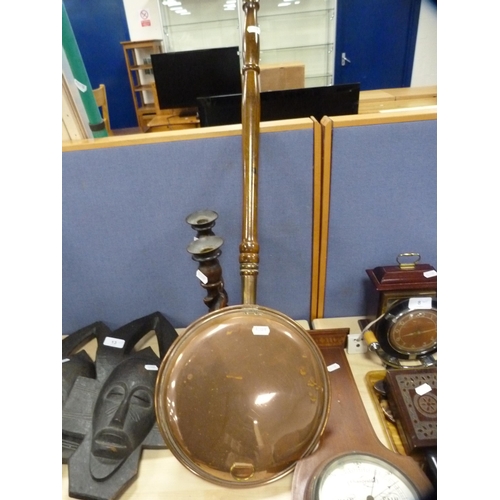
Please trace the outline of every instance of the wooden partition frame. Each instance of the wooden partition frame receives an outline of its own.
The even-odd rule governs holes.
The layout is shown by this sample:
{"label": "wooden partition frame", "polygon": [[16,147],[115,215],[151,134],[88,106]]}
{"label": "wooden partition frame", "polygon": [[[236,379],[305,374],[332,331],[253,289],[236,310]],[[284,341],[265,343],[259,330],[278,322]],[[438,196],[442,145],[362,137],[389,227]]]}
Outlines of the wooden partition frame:
{"label": "wooden partition frame", "polygon": [[[336,313],[332,313],[331,300],[327,302],[328,295],[327,291],[335,278],[331,274],[328,276],[327,270],[336,267],[329,254],[329,247],[336,244],[335,239],[340,235],[332,233],[330,228],[332,218],[337,216],[332,206],[331,191],[332,179],[336,166],[336,159],[332,158],[333,144],[335,140],[335,131],[343,128],[399,124],[407,124],[413,122],[437,121],[437,110],[436,105],[424,108],[400,109],[389,112],[383,112],[367,113],[354,116],[324,117],[321,121],[322,133],[322,170],[320,240],[320,254],[318,260],[319,277],[316,281],[318,288],[314,293],[317,298],[316,309],[311,308],[311,319],[325,318],[325,305],[328,304],[327,317],[353,316],[370,314],[375,307],[376,292],[370,289],[369,279],[363,280],[359,275],[366,276],[362,263],[356,271],[356,278],[364,288],[365,298],[363,305],[349,310]],[[394,255],[386,254],[386,261],[380,262],[375,259],[370,267],[395,264],[395,260],[399,252],[408,251],[418,251],[418,248],[400,248],[394,247]],[[422,256],[429,263],[437,267],[435,251],[432,255]],[[434,240],[427,246],[436,249],[438,241]],[[367,249],[370,244],[370,238],[367,234]],[[358,194],[353,191],[352,195],[354,200]],[[425,148],[427,144],[423,143],[420,147]],[[435,150],[435,143],[430,149]],[[377,192],[372,194],[377,197]]]}
{"label": "wooden partition frame", "polygon": [[[331,191],[332,173],[335,168],[335,163],[332,158],[333,138],[333,130],[341,128],[413,122],[433,120],[437,120],[437,107],[428,105],[435,102],[437,91],[436,86],[422,89],[391,89],[387,91],[373,91],[378,93],[383,92],[383,97],[379,105],[380,109],[387,110],[387,102],[396,100],[400,93],[412,104],[422,95],[422,99],[426,99],[422,108],[411,106],[411,109],[398,108],[390,112],[366,112],[359,115],[331,117],[323,117],[320,123],[314,120],[314,176],[313,227],[311,281],[311,300],[310,321],[324,317],[327,282],[328,252],[331,236],[329,231],[330,217],[336,215],[331,213]],[[376,108],[377,96],[367,92],[366,99]]]}
{"label": "wooden partition frame", "polygon": [[[169,142],[188,141],[193,141],[210,138],[219,138],[237,136],[241,136],[242,129],[241,124],[235,124],[233,125],[227,125],[202,128],[163,131],[125,135],[117,135],[96,139],[86,139],[64,142],[62,144],[62,153],[69,152],[113,148],[126,146],[130,146],[154,144]],[[279,132],[299,130],[303,130],[311,128],[311,119],[307,118],[299,118],[287,120],[263,122],[260,127],[260,133],[265,134]]]}
{"label": "wooden partition frame", "polygon": [[325,188],[330,183],[331,139],[332,121],[327,117],[323,117],[320,123],[315,121],[314,147],[315,157],[314,184],[313,239],[311,308],[310,317],[311,321],[322,316],[324,308],[324,298],[326,275],[326,270],[328,239],[329,197],[330,190]]}
{"label": "wooden partition frame", "polygon": [[321,288],[320,277],[325,274],[322,270],[321,255],[321,251],[322,241],[321,237],[322,231],[322,218],[323,195],[322,190],[323,180],[322,178],[324,169],[323,166],[323,127],[317,120],[313,118],[314,136],[313,135],[314,142],[313,187],[313,223],[312,246],[311,279],[311,294],[310,321],[316,318],[318,313],[318,306],[321,298],[319,295]]}
{"label": "wooden partition frame", "polygon": [[322,142],[320,192],[321,202],[321,209],[319,215],[320,244],[318,257],[319,265],[317,285],[318,289],[316,293],[317,297],[316,309],[312,311],[311,320],[323,317],[325,296],[327,256],[328,250],[328,226],[330,214],[330,188],[329,190],[331,176],[332,134],[332,121],[327,117],[323,117],[321,121],[321,144]]}

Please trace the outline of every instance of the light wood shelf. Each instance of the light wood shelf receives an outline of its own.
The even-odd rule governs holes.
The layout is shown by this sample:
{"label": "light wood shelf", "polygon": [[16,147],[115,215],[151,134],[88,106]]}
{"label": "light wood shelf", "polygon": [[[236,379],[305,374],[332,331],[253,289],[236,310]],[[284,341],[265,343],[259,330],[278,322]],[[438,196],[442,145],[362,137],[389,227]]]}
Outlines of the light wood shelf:
{"label": "light wood shelf", "polygon": [[139,128],[145,133],[148,129],[148,123],[155,115],[155,106],[152,94],[152,87],[154,83],[154,78],[152,72],[151,55],[162,52],[162,40],[146,40],[134,42],[133,41],[121,42],[123,48],[136,115]]}

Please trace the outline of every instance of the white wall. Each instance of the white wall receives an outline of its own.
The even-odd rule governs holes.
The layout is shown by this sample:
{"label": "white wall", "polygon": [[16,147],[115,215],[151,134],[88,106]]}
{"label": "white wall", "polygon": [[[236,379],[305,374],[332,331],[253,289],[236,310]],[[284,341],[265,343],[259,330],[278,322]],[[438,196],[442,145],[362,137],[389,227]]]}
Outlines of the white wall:
{"label": "white wall", "polygon": [[[436,2],[431,0],[422,0],[416,44],[414,64],[411,83],[411,87],[437,85],[437,11]],[[159,6],[159,0],[123,0],[131,41],[135,41],[164,38],[161,16]],[[145,26],[141,14],[141,10],[146,10],[149,16],[150,26]]]}
{"label": "white wall", "polygon": [[429,0],[422,0],[419,23],[419,29],[417,35],[415,54],[411,85],[413,87],[437,85],[437,8],[436,3]]}
{"label": "white wall", "polygon": [[124,7],[131,41],[137,41],[157,39],[163,39],[163,31],[159,7],[158,0],[123,0]]}

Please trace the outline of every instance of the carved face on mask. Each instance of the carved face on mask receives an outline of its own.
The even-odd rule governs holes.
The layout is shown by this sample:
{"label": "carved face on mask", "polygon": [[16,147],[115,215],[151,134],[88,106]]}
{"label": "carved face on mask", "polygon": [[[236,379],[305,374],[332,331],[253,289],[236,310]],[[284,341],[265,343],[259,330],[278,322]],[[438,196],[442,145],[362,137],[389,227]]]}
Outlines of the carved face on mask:
{"label": "carved face on mask", "polygon": [[93,434],[90,459],[90,468],[92,476],[97,480],[103,480],[110,476],[130,455],[142,442],[151,430],[155,422],[154,397],[154,390],[157,373],[157,364],[140,357],[132,357],[120,363],[109,376],[103,385],[95,404],[93,416]]}

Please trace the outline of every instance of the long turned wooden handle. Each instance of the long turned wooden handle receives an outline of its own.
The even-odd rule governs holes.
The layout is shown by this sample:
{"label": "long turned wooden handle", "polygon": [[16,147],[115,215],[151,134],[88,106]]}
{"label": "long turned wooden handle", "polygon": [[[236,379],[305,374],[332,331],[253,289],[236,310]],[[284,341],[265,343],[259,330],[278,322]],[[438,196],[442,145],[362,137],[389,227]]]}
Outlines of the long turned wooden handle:
{"label": "long turned wooden handle", "polygon": [[260,46],[259,39],[260,35],[257,23],[257,12],[259,8],[259,0],[244,1],[243,8],[245,15],[245,29],[243,39],[242,125],[243,181],[243,206],[242,239],[239,250],[240,273],[242,281],[242,304],[256,304],[256,290],[259,262],[259,246],[257,238],[258,187],[258,176],[260,113],[259,50]]}

